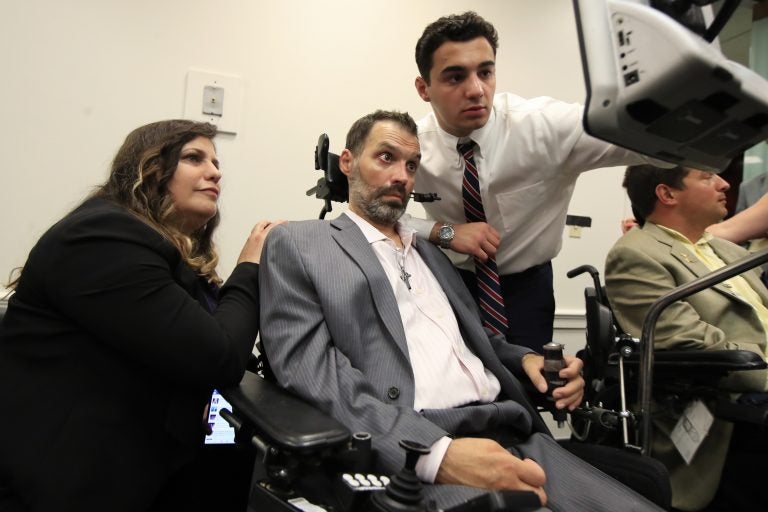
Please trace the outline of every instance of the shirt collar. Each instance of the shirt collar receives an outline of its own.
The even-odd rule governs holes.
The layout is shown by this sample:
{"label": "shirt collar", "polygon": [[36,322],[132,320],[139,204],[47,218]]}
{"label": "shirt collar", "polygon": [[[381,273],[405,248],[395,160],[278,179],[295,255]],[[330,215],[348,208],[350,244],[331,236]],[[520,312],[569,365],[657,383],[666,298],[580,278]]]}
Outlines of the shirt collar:
{"label": "shirt collar", "polygon": [[[369,244],[380,241],[391,241],[387,236],[366,220],[351,210],[347,210],[345,213],[361,230],[366,239]],[[415,236],[416,230],[410,228],[398,221],[395,227],[405,247],[416,244],[417,237]]]}
{"label": "shirt collar", "polygon": [[457,147],[459,143],[467,142],[470,139],[476,143],[476,153],[483,157],[483,151],[490,142],[491,135],[493,132],[493,127],[496,121],[496,107],[492,104],[489,118],[486,124],[482,127],[473,131],[471,134],[465,137],[457,137],[445,131],[439,124],[435,118],[437,132],[440,140],[443,145],[449,148],[461,158],[458,154]]}
{"label": "shirt collar", "polygon": [[706,231],[704,231],[703,235],[694,243],[689,240],[689,239],[679,232],[671,228],[662,225],[654,224],[661,229],[666,232],[674,238],[681,242],[692,245],[707,245],[714,238],[712,234]]}

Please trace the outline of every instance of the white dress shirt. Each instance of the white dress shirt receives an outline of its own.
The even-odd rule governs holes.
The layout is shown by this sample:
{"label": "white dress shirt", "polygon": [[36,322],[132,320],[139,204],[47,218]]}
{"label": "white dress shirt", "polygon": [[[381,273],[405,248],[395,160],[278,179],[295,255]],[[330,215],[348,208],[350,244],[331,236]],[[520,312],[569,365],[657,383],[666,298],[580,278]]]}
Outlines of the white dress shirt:
{"label": "white dress shirt", "polygon": [[[350,210],[346,213],[362,231],[386,273],[396,298],[406,337],[415,383],[415,410],[459,407],[472,402],[493,402],[500,393],[500,382],[467,347],[461,335],[458,323],[448,300],[440,284],[414,247],[416,243],[415,231],[401,224],[396,227],[405,248],[399,251],[394,242],[372,225]],[[418,477],[432,483],[450,441],[447,437],[434,444],[429,455],[421,458],[416,468]],[[407,279],[402,277],[404,271],[410,275]]]}
{"label": "white dress shirt", "polygon": [[[582,128],[583,106],[544,97],[527,100],[507,92],[495,95],[493,109],[486,125],[468,136],[476,143],[475,158],[486,219],[502,236],[496,259],[501,275],[519,272],[551,260],[559,253],[567,210],[579,174],[591,169],[652,161],[632,152],[604,142],[587,135]],[[431,221],[406,216],[402,220],[427,238],[435,220],[459,224],[466,222],[462,199],[463,160],[457,149],[458,138],[449,134],[440,128],[433,112],[418,122],[418,132],[422,156],[420,167],[416,175],[415,191],[420,192],[436,192],[442,200],[423,204]],[[447,251],[454,265],[474,272],[474,264],[470,256]]]}

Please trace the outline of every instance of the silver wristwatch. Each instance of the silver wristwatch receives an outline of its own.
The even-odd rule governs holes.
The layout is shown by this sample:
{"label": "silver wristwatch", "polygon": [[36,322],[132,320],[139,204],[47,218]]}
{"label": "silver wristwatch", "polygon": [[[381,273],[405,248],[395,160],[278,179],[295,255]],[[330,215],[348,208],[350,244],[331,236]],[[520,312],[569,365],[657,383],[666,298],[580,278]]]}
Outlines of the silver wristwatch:
{"label": "silver wristwatch", "polygon": [[448,223],[444,223],[438,230],[438,240],[440,247],[447,249],[450,248],[450,242],[454,239],[455,233],[453,225]]}

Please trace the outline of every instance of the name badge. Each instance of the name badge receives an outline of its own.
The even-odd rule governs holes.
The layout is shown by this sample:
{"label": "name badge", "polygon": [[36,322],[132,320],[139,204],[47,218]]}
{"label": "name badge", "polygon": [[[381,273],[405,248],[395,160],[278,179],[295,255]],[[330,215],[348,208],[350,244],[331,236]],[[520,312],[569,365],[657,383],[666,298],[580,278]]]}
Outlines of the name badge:
{"label": "name badge", "polygon": [[703,402],[697,399],[688,404],[683,414],[678,421],[671,433],[671,440],[678,451],[687,464],[690,464],[701,444],[708,434],[714,420],[713,416]]}

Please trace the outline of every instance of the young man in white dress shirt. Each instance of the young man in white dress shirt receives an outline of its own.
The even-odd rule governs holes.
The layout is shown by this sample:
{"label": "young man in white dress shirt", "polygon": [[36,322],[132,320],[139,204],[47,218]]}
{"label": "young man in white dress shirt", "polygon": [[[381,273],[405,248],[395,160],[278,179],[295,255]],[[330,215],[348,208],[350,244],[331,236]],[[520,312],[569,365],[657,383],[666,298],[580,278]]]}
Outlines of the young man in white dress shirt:
{"label": "young man in white dress shirt", "polygon": [[[507,325],[500,329],[511,343],[527,346],[538,351],[551,340],[555,308],[551,260],[559,253],[569,201],[580,173],[591,169],[642,162],[643,157],[588,136],[582,128],[583,106],[544,97],[527,100],[510,93],[495,94],[497,33],[491,24],[473,12],[440,18],[425,29],[416,46],[416,59],[420,74],[414,83],[420,97],[431,104],[433,111],[417,124],[422,155],[421,166],[416,182],[416,190],[438,193],[442,201],[423,204],[430,220],[405,217],[406,223],[432,242],[445,248],[473,294],[478,297],[474,258],[482,262],[494,257],[498,269]],[[456,145],[470,141],[474,143],[474,158],[486,221],[467,222],[462,196],[465,163]]]}

